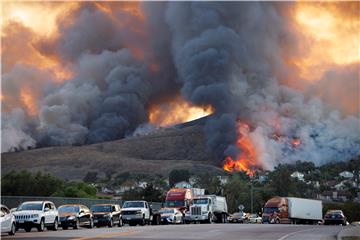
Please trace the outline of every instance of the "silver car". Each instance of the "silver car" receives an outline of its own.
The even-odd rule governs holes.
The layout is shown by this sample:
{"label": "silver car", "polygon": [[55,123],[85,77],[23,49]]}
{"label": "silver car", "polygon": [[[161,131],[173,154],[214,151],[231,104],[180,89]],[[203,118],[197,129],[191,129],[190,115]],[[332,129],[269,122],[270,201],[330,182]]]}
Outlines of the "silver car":
{"label": "silver car", "polygon": [[15,217],[5,205],[1,205],[0,218],[1,233],[7,233],[10,235],[15,235],[16,229],[16,222]]}

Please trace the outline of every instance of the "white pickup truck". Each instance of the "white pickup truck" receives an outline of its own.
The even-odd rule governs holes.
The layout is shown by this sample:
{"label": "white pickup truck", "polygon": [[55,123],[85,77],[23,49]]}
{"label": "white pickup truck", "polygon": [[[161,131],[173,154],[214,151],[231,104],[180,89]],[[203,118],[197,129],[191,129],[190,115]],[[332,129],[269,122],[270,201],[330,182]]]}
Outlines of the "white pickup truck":
{"label": "white pickup truck", "polygon": [[30,202],[25,202],[18,206],[15,212],[13,213],[15,217],[16,221],[16,229],[24,228],[26,232],[30,232],[33,227],[36,227],[38,231],[44,231],[46,226],[49,229],[56,231],[58,228],[58,222],[59,218],[57,210],[53,202],[48,201],[34,201]]}
{"label": "white pickup truck", "polygon": [[151,224],[155,225],[159,225],[161,220],[159,211],[153,210],[151,205],[146,201],[125,201],[122,207],[121,212],[123,220],[123,223],[127,223],[131,226],[134,226],[138,224],[142,225]]}
{"label": "white pickup truck", "polygon": [[122,207],[121,212],[121,213],[123,217],[123,223],[127,223],[131,226],[135,226],[137,224],[144,225],[151,222],[149,221],[153,220],[151,219],[150,208],[149,204],[145,201],[125,201]]}

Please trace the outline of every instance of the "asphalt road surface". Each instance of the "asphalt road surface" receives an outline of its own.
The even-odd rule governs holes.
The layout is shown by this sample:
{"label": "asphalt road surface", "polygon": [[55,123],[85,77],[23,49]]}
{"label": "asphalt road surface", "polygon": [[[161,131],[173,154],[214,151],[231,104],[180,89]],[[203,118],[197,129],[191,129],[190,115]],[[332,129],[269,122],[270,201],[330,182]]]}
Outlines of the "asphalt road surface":
{"label": "asphalt road surface", "polygon": [[247,224],[193,224],[189,225],[176,225],[133,227],[126,226],[122,227],[106,228],[108,227],[90,229],[82,228],[78,230],[63,230],[53,231],[37,232],[35,228],[29,233],[19,230],[15,236],[10,236],[2,235],[1,239],[12,239],[43,240],[47,239],[54,240],[62,240],[66,239],[70,240],[109,239],[117,239],[134,240],[138,239],[157,240],[167,239],[180,240],[195,240],[199,239],[214,240],[289,240],[335,240],[337,233],[345,227],[340,226],[292,225]]}

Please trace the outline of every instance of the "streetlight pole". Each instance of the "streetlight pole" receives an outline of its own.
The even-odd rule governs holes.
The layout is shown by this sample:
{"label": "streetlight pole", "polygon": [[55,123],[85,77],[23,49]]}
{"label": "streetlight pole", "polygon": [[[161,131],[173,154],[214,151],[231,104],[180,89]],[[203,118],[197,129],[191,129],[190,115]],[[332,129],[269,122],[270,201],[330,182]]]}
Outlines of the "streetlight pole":
{"label": "streetlight pole", "polygon": [[250,180],[251,184],[251,214],[253,214],[253,184],[252,179]]}

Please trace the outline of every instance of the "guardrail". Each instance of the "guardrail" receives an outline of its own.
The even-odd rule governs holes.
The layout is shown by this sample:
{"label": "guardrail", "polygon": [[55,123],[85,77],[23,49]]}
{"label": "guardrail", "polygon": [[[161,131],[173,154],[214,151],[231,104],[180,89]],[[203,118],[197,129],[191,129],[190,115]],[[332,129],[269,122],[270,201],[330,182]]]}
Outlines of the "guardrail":
{"label": "guardrail", "polygon": [[[3,204],[10,208],[14,208],[21,204],[22,202],[29,201],[45,201],[43,200],[52,201],[58,208],[58,206],[66,204],[81,204],[85,205],[89,207],[92,205],[97,204],[118,204],[122,207],[123,200],[117,199],[99,199],[79,198],[57,197],[52,197],[30,196],[1,196],[1,204]],[[162,203],[155,202],[151,202],[152,206],[155,209],[160,209],[162,205]]]}

